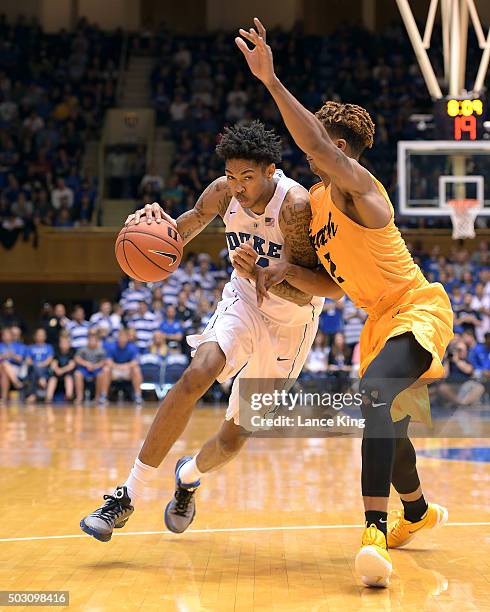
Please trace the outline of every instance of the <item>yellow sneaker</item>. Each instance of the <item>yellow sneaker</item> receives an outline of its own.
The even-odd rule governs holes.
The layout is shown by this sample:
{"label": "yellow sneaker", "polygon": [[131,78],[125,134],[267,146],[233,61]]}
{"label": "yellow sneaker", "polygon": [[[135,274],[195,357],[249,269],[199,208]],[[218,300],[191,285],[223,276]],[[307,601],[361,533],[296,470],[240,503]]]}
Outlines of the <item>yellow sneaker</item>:
{"label": "yellow sneaker", "polygon": [[428,508],[422,519],[416,522],[411,522],[405,519],[403,510],[395,512],[396,516],[395,520],[389,523],[388,528],[388,534],[387,538],[389,548],[395,548],[404,546],[413,539],[418,531],[424,528],[431,529],[442,525],[446,523],[448,519],[448,513],[447,509],[437,504],[429,503]]}
{"label": "yellow sneaker", "polygon": [[370,526],[365,528],[362,538],[362,543],[361,548],[356,557],[355,562],[356,572],[359,574],[364,585],[374,587],[387,587],[392,571],[392,562],[388,552],[385,536],[373,523]]}

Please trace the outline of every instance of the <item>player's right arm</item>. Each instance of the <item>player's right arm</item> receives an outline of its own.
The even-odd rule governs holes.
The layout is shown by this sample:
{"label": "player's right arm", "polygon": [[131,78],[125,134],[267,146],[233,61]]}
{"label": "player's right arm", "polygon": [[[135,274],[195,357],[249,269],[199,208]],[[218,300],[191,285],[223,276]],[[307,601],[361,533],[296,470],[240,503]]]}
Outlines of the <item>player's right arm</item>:
{"label": "player's right arm", "polygon": [[148,204],[143,208],[128,216],[125,225],[141,223],[144,215],[148,224],[154,221],[160,223],[163,218],[175,227],[181,236],[185,245],[196,236],[219,214],[223,217],[231,200],[231,195],[227,187],[227,178],[222,176],[217,179],[210,184],[199,197],[194,207],[190,210],[185,212],[176,219],[171,218],[158,203]]}

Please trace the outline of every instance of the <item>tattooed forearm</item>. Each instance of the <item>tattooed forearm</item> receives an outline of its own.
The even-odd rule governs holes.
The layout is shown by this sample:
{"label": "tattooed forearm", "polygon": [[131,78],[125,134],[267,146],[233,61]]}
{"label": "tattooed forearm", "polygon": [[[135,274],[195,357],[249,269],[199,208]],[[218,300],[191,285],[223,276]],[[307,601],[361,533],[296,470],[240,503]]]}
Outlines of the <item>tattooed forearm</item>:
{"label": "tattooed forearm", "polygon": [[193,209],[185,212],[176,219],[177,227],[185,245],[203,230],[218,213],[223,216],[229,203],[228,194],[226,188],[226,178],[221,177],[214,181],[206,188],[197,201]]}
{"label": "tattooed forearm", "polygon": [[232,198],[232,196],[229,190],[226,177],[222,180],[215,182],[214,194],[217,200],[217,210],[219,215],[223,218],[228,208],[230,202]]}
{"label": "tattooed forearm", "polygon": [[204,215],[195,208],[185,212],[177,218],[177,229],[183,240],[184,244],[186,244],[200,232],[209,222]]}
{"label": "tattooed forearm", "polygon": [[286,281],[282,281],[280,284],[272,286],[269,290],[269,292],[277,296],[301,306],[308,304],[311,300],[313,296],[302,291],[296,288]]}

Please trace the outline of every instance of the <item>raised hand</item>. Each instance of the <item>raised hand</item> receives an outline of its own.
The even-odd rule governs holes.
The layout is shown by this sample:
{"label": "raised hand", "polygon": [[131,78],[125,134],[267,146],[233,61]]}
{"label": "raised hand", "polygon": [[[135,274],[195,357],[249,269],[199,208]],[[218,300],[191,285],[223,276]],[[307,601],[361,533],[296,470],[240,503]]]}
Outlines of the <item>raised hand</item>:
{"label": "raised hand", "polygon": [[125,222],[125,226],[132,225],[136,225],[142,222],[142,217],[146,217],[146,223],[151,224],[154,220],[160,224],[163,218],[177,229],[177,224],[175,220],[167,214],[161,206],[156,202],[150,204],[146,204],[144,208],[137,210],[135,213],[128,216]]}
{"label": "raised hand", "polygon": [[[266,42],[266,29],[258,18],[254,18],[254,23],[257,29],[251,28],[248,32],[243,29],[238,30],[241,37],[236,37],[235,41],[238,47],[242,52],[252,73],[267,86],[271,84],[275,78],[273,59],[271,48]],[[245,40],[247,40],[253,44],[253,49],[249,48]]]}

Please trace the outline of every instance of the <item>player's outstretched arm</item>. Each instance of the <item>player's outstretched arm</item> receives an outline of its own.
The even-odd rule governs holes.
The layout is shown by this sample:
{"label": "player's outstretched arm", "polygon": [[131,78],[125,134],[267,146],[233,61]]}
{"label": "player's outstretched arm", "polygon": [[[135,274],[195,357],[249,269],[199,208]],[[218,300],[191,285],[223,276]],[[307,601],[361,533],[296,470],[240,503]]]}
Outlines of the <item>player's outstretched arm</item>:
{"label": "player's outstretched arm", "polygon": [[171,218],[158,203],[148,204],[143,208],[128,216],[124,225],[137,224],[144,221],[149,224],[153,222],[160,223],[163,219],[172,224],[177,229],[183,240],[184,244],[188,243],[197,235],[215,218],[217,214],[224,215],[231,199],[227,186],[227,182],[226,177],[220,177],[209,185],[199,197],[194,207],[190,210],[185,212],[176,219]]}
{"label": "player's outstretched arm", "polygon": [[[361,194],[376,189],[370,173],[355,160],[347,156],[333,143],[320,121],[293,96],[275,75],[272,52],[270,47],[266,42],[266,30],[259,20],[255,17],[254,22],[257,29],[251,28],[248,32],[242,29],[238,30],[242,38],[238,37],[234,40],[245,58],[252,73],[267,87],[278,107],[288,130],[300,148],[314,159],[315,165],[333,180],[341,190],[351,194]],[[244,39],[252,43],[254,48],[250,49]]]}

